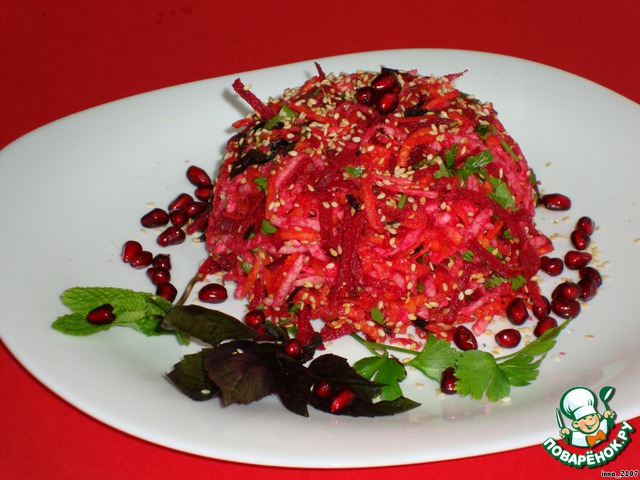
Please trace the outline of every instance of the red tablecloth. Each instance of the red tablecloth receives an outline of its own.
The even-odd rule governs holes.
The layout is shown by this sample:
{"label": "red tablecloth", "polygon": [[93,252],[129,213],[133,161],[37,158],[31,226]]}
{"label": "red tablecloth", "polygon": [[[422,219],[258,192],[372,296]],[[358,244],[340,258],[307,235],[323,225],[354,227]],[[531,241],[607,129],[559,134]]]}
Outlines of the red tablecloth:
{"label": "red tablecloth", "polygon": [[[640,19],[639,0],[598,1],[580,0],[521,2],[494,0],[459,0],[455,2],[432,2],[427,0],[348,2],[341,0],[293,2],[274,0],[267,2],[219,2],[196,0],[79,1],[3,0],[0,19],[0,148],[41,125],[78,111],[130,95],[195,80],[332,55],[393,48],[456,48],[506,54],[555,66],[594,81],[640,103],[640,38],[636,32]],[[0,398],[3,406],[0,424],[0,479],[196,478],[237,479],[345,478],[346,471],[296,470],[245,465],[187,455],[138,440],[95,421],[57,397],[26,372],[3,346],[0,350]],[[463,475],[475,478],[530,477],[559,478],[600,476],[600,470],[613,472],[640,467],[640,441],[634,440],[616,460],[602,468],[575,470],[550,457],[539,445],[498,454],[411,466],[352,470],[348,474],[351,479],[402,478],[455,478]],[[594,111],[594,125],[607,116]],[[640,430],[640,417],[630,423]]]}

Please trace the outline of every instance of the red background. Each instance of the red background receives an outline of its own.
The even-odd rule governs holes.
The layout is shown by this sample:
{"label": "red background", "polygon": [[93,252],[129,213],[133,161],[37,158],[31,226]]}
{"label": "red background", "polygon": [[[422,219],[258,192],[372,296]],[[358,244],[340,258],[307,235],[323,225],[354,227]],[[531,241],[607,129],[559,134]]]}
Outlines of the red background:
{"label": "red background", "polygon": [[[640,40],[636,30],[640,20],[640,3],[636,0],[599,1],[583,0],[512,2],[497,0],[461,0],[450,2],[425,0],[348,2],[336,0],[291,2],[276,0],[267,2],[183,0],[87,1],[0,0],[0,148],[35,128],[75,112],[130,95],[195,80],[332,55],[393,48],[454,48],[506,54],[539,62],[585,77],[640,103]],[[299,470],[251,466],[192,456],[141,441],[99,423],[58,398],[21,367],[2,344],[0,350],[0,398],[3,408],[0,425],[0,478],[15,479],[190,478],[329,479],[346,477],[346,471]],[[437,478],[469,476],[476,478],[550,478],[599,478],[601,468],[577,470],[558,463],[539,446],[477,457],[418,465],[348,471],[351,479]],[[621,456],[603,468],[609,472],[640,467],[640,441],[635,436]],[[639,430],[640,417],[629,422]],[[594,111],[594,123],[603,119]]]}

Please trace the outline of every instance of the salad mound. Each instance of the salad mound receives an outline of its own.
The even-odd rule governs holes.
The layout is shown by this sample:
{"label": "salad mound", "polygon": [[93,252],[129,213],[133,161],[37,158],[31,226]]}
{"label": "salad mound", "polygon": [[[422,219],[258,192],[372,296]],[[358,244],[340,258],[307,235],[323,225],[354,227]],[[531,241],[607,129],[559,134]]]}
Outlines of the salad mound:
{"label": "salad mound", "polygon": [[507,134],[492,105],[460,91],[453,82],[461,73],[438,77],[384,68],[379,72],[362,71],[327,75],[318,66],[318,73],[301,86],[285,90],[281,96],[263,103],[237,79],[233,87],[256,111],[233,124],[239,131],[228,140],[226,155],[215,185],[206,235],[209,256],[201,268],[203,274],[222,272],[224,280],[236,282],[235,298],[248,300],[249,309],[260,309],[277,325],[296,325],[296,339],[308,345],[314,336],[313,320],[322,320],[320,332],[324,341],[359,331],[370,341],[400,344],[417,349],[431,333],[450,341],[456,325],[467,324],[479,336],[495,316],[504,316],[507,305],[518,296],[531,305],[542,300],[536,279],[541,256],[554,249],[549,239],[538,231],[533,218],[537,199],[537,181],[517,143]]}

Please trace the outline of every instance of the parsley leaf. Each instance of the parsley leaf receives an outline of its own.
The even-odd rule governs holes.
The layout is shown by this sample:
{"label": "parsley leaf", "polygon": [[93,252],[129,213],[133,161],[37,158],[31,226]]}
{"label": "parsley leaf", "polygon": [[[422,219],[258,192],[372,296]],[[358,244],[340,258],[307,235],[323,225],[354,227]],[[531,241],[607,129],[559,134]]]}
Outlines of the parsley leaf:
{"label": "parsley leaf", "polygon": [[253,180],[260,189],[264,191],[268,191],[267,190],[268,181],[266,177],[257,177],[253,179]]}
{"label": "parsley leaf", "polygon": [[288,120],[295,120],[296,114],[287,104],[283,104],[278,115],[273,116],[265,123],[264,128],[270,130],[274,128],[278,127],[278,124],[283,123]]}
{"label": "parsley leaf", "polygon": [[434,173],[434,178],[439,179],[443,177],[449,177],[453,176],[452,171],[454,168],[457,155],[459,147],[460,146],[456,143],[449,149],[445,151],[445,155],[443,160],[440,164],[438,171]]}
{"label": "parsley leaf", "polygon": [[403,209],[406,203],[407,199],[407,195],[405,193],[401,193],[397,204],[397,208],[399,209]]}
{"label": "parsley leaf", "polygon": [[486,176],[486,171],[481,168],[492,162],[494,159],[493,155],[490,150],[484,150],[477,155],[468,157],[463,165],[456,173],[461,180],[464,181],[472,175],[478,173],[484,173]]}
{"label": "parsley leaf", "polygon": [[491,289],[489,288],[494,288],[500,285],[506,281],[507,281],[507,279],[498,275],[494,274],[493,274],[488,278],[486,279],[485,283],[485,287]]}
{"label": "parsley leaf", "polygon": [[524,386],[529,384],[537,378],[540,364],[547,352],[555,346],[557,337],[562,330],[568,325],[569,321],[567,321],[559,327],[547,330],[544,334],[517,352],[501,358],[495,358],[490,353],[476,350],[463,351],[455,366],[456,390],[462,395],[470,395],[475,399],[480,399],[486,394],[488,401],[496,401],[509,395],[511,386]]}
{"label": "parsley leaf", "polygon": [[406,372],[405,367],[394,357],[390,357],[386,351],[385,355],[362,358],[355,363],[353,367],[359,374],[368,379],[384,385],[381,390],[380,397],[381,400],[394,400],[402,396],[402,391],[399,383],[406,378]]}
{"label": "parsley leaf", "polygon": [[260,231],[264,234],[272,234],[276,232],[277,230],[275,226],[270,222],[266,219],[263,219],[262,222]]}
{"label": "parsley leaf", "polygon": [[[495,401],[502,397],[507,396],[509,392],[508,378],[498,367],[495,359],[492,354],[478,350],[468,350],[463,352],[455,367],[455,377],[458,379],[456,383],[456,390],[461,396],[470,395],[474,399],[481,399],[491,385],[491,397],[487,391],[487,396],[490,401]],[[498,392],[501,394],[496,396]]]}
{"label": "parsley leaf", "polygon": [[476,128],[475,130],[478,135],[482,140],[486,140],[488,137],[489,133],[495,133],[495,128],[490,124],[479,124]]}
{"label": "parsley leaf", "polygon": [[348,174],[355,178],[359,178],[365,171],[365,167],[363,166],[351,167],[353,166],[347,166],[343,168]]}
{"label": "parsley leaf", "polygon": [[373,309],[372,307],[370,314],[373,321],[381,325],[385,324],[384,323],[384,316],[380,309],[378,307],[374,307]]}
{"label": "parsley leaf", "polygon": [[512,290],[517,290],[523,286],[527,283],[527,281],[524,276],[520,274],[510,279],[511,285]]}
{"label": "parsley leaf", "polygon": [[439,382],[443,372],[446,368],[453,367],[460,358],[461,353],[457,350],[446,340],[436,338],[433,334],[430,333],[422,351],[407,364],[414,367],[419,370],[426,376]]}
{"label": "parsley leaf", "polygon": [[501,145],[506,152],[518,163],[520,159],[510,146],[505,140],[501,140]]}
{"label": "parsley leaf", "polygon": [[503,180],[493,177],[488,178],[489,183],[493,186],[494,190],[487,196],[505,208],[511,208],[515,207],[515,203],[514,199],[506,184]]}

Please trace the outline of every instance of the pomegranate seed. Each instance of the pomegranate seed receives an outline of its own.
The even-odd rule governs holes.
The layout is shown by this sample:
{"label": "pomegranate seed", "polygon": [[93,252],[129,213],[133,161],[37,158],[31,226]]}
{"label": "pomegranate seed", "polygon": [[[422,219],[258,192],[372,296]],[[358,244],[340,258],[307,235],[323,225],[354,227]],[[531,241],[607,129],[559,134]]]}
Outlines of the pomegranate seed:
{"label": "pomegranate seed", "polygon": [[251,310],[245,314],[244,319],[245,324],[252,327],[258,327],[264,324],[266,320],[265,313],[261,310]]}
{"label": "pomegranate seed", "polygon": [[333,395],[333,387],[328,381],[324,380],[317,380],[314,385],[313,391],[315,395],[319,398],[327,399]]}
{"label": "pomegranate seed", "polygon": [[445,394],[450,395],[457,393],[456,390],[456,385],[457,379],[455,376],[455,370],[452,368],[446,368],[442,373],[441,379],[440,386],[441,391]]}
{"label": "pomegranate seed", "polygon": [[361,88],[356,91],[356,99],[358,103],[367,106],[372,106],[374,102],[375,96],[375,92],[373,88],[369,86],[366,86]]}
{"label": "pomegranate seed", "polygon": [[213,193],[213,185],[208,185],[206,186],[198,187],[194,192],[195,197],[199,200],[205,202],[209,201]]}
{"label": "pomegranate seed", "polygon": [[216,283],[210,283],[202,287],[198,293],[198,297],[200,301],[207,303],[220,303],[225,301],[228,297],[227,289],[223,285]]}
{"label": "pomegranate seed", "polygon": [[170,255],[166,254],[158,254],[153,258],[152,262],[152,266],[155,267],[161,268],[165,268],[168,270],[172,269],[171,268],[171,264]]}
{"label": "pomegranate seed", "polygon": [[94,325],[106,325],[111,323],[115,320],[116,316],[113,312],[114,308],[111,304],[103,304],[91,310],[86,316],[86,320],[90,323]]}
{"label": "pomegranate seed", "polygon": [[583,232],[588,235],[592,235],[595,231],[595,223],[590,217],[584,216],[577,221],[576,225],[576,229]]}
{"label": "pomegranate seed", "polygon": [[462,350],[473,350],[477,349],[477,341],[475,335],[466,327],[460,324],[455,330],[453,338],[456,345]]}
{"label": "pomegranate seed", "polygon": [[580,286],[576,283],[569,281],[565,281],[556,286],[551,295],[551,298],[554,299],[558,298],[566,300],[575,300],[580,297],[582,292]]}
{"label": "pomegranate seed", "polygon": [[149,212],[142,217],[140,221],[142,225],[147,228],[152,228],[161,227],[167,225],[169,221],[169,217],[168,213],[164,210],[159,208],[155,208]]}
{"label": "pomegranate seed", "polygon": [[561,274],[564,269],[564,264],[562,258],[543,256],[539,259],[541,260],[540,268],[546,273],[551,276],[557,276]]}
{"label": "pomegranate seed", "polygon": [[162,283],[157,285],[156,291],[156,295],[161,297],[170,302],[174,301],[177,295],[177,289],[170,283]]}
{"label": "pomegranate seed", "polygon": [[185,215],[189,218],[194,218],[206,210],[206,203],[197,201],[193,201],[186,204],[184,210]]}
{"label": "pomegranate seed", "polygon": [[146,272],[151,281],[155,285],[157,285],[170,282],[171,276],[169,270],[163,267],[149,267]]}
{"label": "pomegranate seed", "polygon": [[597,292],[598,287],[596,283],[593,279],[589,277],[585,277],[578,281],[578,285],[580,286],[581,290],[580,297],[579,295],[580,300],[585,301],[589,301],[594,298]]}
{"label": "pomegranate seed", "polygon": [[169,212],[170,221],[173,225],[177,227],[181,227],[187,223],[188,218],[184,210],[180,209],[174,209]]}
{"label": "pomegranate seed", "polygon": [[506,315],[510,322],[516,325],[522,325],[529,317],[529,315],[525,301],[519,297],[512,300],[508,305],[506,309]]}
{"label": "pomegranate seed", "polygon": [[588,278],[592,279],[595,283],[598,288],[602,285],[603,279],[599,271],[595,268],[590,266],[586,266],[579,270],[579,275],[581,279]]}
{"label": "pomegranate seed", "polygon": [[124,263],[130,263],[133,258],[144,249],[138,241],[129,240],[124,243],[122,248],[121,257]]}
{"label": "pomegranate seed", "polygon": [[143,250],[138,253],[131,259],[130,264],[133,268],[140,269],[148,267],[152,262],[153,256],[151,252]]}
{"label": "pomegranate seed", "polygon": [[400,91],[401,87],[400,82],[396,73],[391,69],[383,68],[380,74],[377,75],[372,81],[371,87],[375,92],[382,93],[388,92],[397,93]]}
{"label": "pomegranate seed", "polygon": [[560,317],[565,319],[570,318],[576,318],[579,314],[581,310],[580,303],[576,300],[564,299],[560,298],[556,298],[551,301],[551,308],[554,313]]}
{"label": "pomegranate seed", "polygon": [[211,179],[209,176],[202,168],[192,165],[187,170],[186,174],[187,178],[194,186],[198,187],[202,187],[207,186],[212,184]]}
{"label": "pomegranate seed", "polygon": [[582,251],[571,250],[567,252],[564,258],[564,262],[567,267],[572,270],[579,270],[585,267],[589,264],[592,259],[592,255],[590,253]]}
{"label": "pomegranate seed", "polygon": [[521,340],[521,334],[517,329],[509,328],[508,329],[504,329],[495,334],[495,339],[498,345],[505,348],[514,348],[519,344]]}
{"label": "pomegranate seed", "polygon": [[167,246],[180,244],[183,243],[186,238],[185,232],[180,228],[176,226],[171,226],[166,229],[158,236],[157,241],[158,245],[165,247]]}
{"label": "pomegranate seed", "polygon": [[284,353],[289,357],[295,359],[301,357],[303,353],[303,349],[300,343],[296,339],[292,339],[285,343],[284,348]]}
{"label": "pomegranate seed", "polygon": [[539,321],[534,329],[534,335],[539,338],[543,333],[552,328],[554,328],[558,326],[556,319],[550,316],[548,316],[539,320]]}
{"label": "pomegranate seed", "polygon": [[589,235],[581,230],[575,230],[570,234],[570,239],[572,243],[577,250],[585,250],[589,246],[591,239]]}
{"label": "pomegranate seed", "polygon": [[399,101],[399,96],[395,93],[388,92],[383,94],[376,102],[376,108],[378,112],[384,115],[393,112],[397,106]]}
{"label": "pomegranate seed", "polygon": [[333,399],[330,406],[331,412],[336,413],[341,411],[351,405],[355,399],[356,395],[351,389],[345,388],[336,395]]}
{"label": "pomegranate seed", "polygon": [[535,317],[540,320],[544,318],[549,315],[551,311],[550,302],[548,298],[542,295],[539,302],[533,304],[532,311]]}
{"label": "pomegranate seed", "polygon": [[550,210],[561,211],[565,211],[571,209],[571,200],[567,196],[557,193],[552,194],[546,194],[540,199],[540,203],[546,208]]}
{"label": "pomegranate seed", "polygon": [[168,211],[177,210],[183,210],[186,204],[193,201],[193,197],[186,193],[182,193],[168,205]]}

